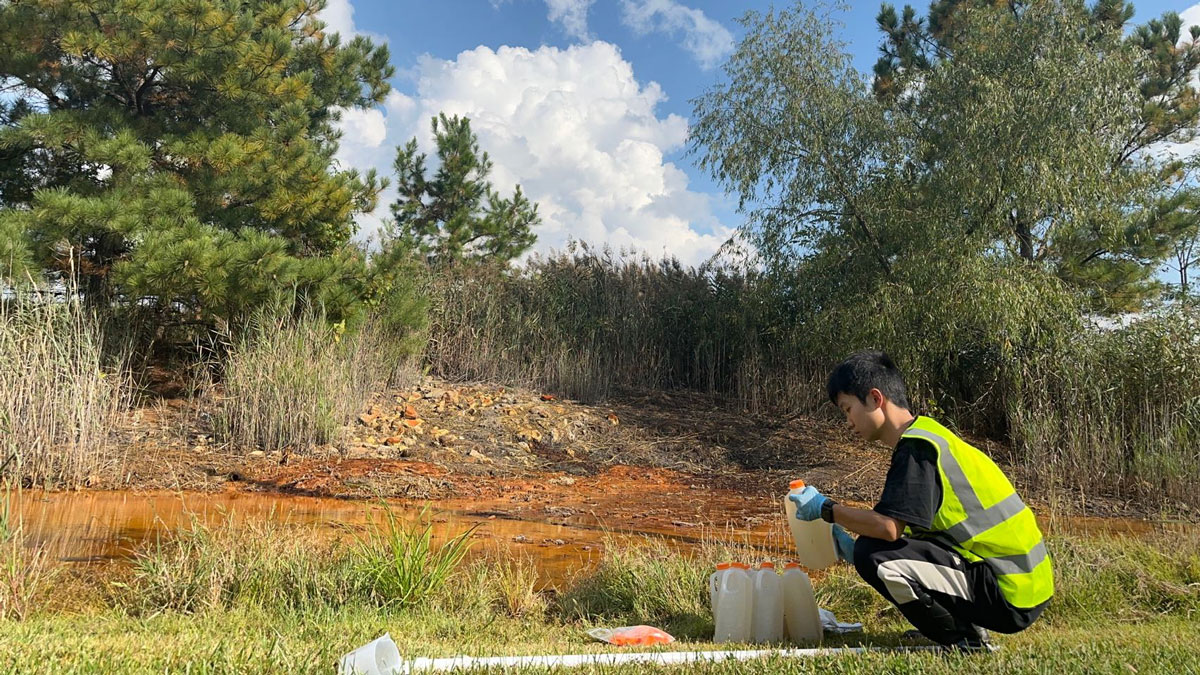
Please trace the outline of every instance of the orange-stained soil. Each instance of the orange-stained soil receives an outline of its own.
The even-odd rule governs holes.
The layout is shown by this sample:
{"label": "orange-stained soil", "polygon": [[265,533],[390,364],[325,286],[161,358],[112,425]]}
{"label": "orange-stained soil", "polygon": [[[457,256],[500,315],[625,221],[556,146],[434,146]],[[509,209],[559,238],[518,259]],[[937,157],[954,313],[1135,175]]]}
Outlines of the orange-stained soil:
{"label": "orange-stained soil", "polygon": [[[171,399],[130,413],[118,434],[128,459],[119,473],[94,476],[92,488],[202,492],[237,492],[348,499],[386,498],[416,505],[426,503],[461,514],[624,531],[655,532],[684,536],[707,528],[761,536],[772,528],[781,529],[781,499],[790,480],[800,477],[847,504],[869,505],[879,496],[891,450],[862,443],[843,427],[834,410],[824,416],[749,414],[715,397],[687,392],[627,393],[595,405],[560,399],[546,393],[479,384],[458,386],[429,378],[415,387],[379,392],[335,442],[323,447],[267,453],[222,445],[212,439],[211,413],[203,404]],[[1092,515],[1137,515],[1129,505],[1100,497],[1083,504],[1056,504],[1057,510]],[[1003,462],[1005,449],[993,443],[978,444]],[[1021,488],[1028,501],[1047,511],[1033,488]],[[1014,482],[1023,485],[1021,472],[1013,471]]]}

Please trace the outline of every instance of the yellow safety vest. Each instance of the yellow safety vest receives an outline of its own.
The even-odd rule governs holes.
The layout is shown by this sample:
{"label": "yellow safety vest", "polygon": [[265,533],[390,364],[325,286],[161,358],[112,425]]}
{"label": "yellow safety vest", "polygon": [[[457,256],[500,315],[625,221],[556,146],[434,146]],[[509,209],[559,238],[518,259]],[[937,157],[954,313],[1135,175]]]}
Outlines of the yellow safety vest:
{"label": "yellow safety vest", "polygon": [[901,436],[929,441],[936,448],[943,491],[942,502],[935,515],[930,529],[910,528],[915,537],[939,540],[949,545],[970,562],[982,561],[991,566],[1005,599],[1016,608],[1031,608],[1048,600],[1054,593],[1051,561],[1033,513],[1023,502],[1006,476],[990,458],[932,419],[921,416]]}

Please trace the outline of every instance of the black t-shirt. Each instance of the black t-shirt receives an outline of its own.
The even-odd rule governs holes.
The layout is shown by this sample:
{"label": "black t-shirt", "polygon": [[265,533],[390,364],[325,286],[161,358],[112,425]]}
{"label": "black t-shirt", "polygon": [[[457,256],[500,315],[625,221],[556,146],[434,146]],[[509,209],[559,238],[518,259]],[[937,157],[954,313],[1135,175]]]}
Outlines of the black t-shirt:
{"label": "black t-shirt", "polygon": [[902,438],[894,450],[881,498],[874,508],[876,512],[902,521],[911,526],[927,530],[931,528],[933,519],[942,502],[942,487],[935,448],[929,441],[917,438]]}

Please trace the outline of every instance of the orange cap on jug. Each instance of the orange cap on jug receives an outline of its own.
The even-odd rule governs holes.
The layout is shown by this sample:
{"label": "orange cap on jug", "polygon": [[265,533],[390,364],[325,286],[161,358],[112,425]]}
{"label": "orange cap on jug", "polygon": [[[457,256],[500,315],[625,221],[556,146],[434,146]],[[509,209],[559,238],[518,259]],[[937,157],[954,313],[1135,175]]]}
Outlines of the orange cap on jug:
{"label": "orange cap on jug", "polygon": [[789,490],[793,490],[803,488],[806,486],[805,482],[801,479],[790,481],[789,486]]}
{"label": "orange cap on jug", "polygon": [[774,569],[775,566],[773,562],[769,561],[762,561],[759,565],[760,568],[765,569]]}
{"label": "orange cap on jug", "polygon": [[793,561],[789,561],[784,564],[784,570],[790,569],[797,568],[801,567],[800,563]]}
{"label": "orange cap on jug", "polygon": [[734,565],[734,563],[730,562],[717,563],[716,568],[718,570],[723,570],[728,569]]}

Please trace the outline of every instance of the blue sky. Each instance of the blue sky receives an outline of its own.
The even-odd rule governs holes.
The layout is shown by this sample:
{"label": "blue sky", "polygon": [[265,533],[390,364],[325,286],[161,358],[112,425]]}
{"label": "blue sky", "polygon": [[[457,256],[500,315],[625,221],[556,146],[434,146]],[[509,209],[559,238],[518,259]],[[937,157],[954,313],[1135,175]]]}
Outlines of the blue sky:
{"label": "blue sky", "polygon": [[[349,167],[376,168],[388,176],[395,146],[415,136],[429,148],[429,118],[440,110],[470,116],[482,144],[495,162],[494,181],[505,193],[518,182],[539,205],[543,219],[536,251],[561,248],[569,238],[676,257],[689,264],[703,261],[742,222],[732,198],[694,167],[685,147],[692,100],[720,78],[720,65],[742,33],[736,19],[748,10],[766,11],[772,3],[703,0],[331,0],[322,16],[334,30],[387,41],[397,73],[388,102],[375,111],[347,111],[340,160]],[[879,36],[874,23],[878,1],[850,3],[841,14],[840,34],[860,70],[868,73],[878,55]],[[1157,1],[1136,3],[1135,24],[1174,9],[1200,24],[1200,6]],[[359,221],[365,236],[376,230],[392,197],[383,197],[380,208]],[[924,14],[926,2],[915,5]]]}

